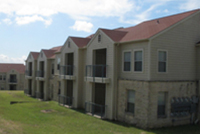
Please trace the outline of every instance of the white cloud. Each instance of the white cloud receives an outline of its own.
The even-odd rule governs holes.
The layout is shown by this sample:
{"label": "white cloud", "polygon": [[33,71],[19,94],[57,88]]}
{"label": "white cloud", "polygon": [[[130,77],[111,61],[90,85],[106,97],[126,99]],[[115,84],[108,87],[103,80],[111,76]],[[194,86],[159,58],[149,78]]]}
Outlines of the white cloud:
{"label": "white cloud", "polygon": [[10,57],[6,55],[2,54],[0,54],[0,63],[21,63],[25,64],[25,61],[27,57],[26,56],[18,57]]}
{"label": "white cloud", "polygon": [[123,17],[120,18],[120,21],[124,23],[133,24],[131,25],[141,23],[143,21],[148,20],[151,14],[150,14],[152,10],[153,10],[157,7],[161,5],[159,4],[155,4],[151,6],[146,10],[140,13],[134,14],[134,15],[133,19],[126,20],[125,21]]}
{"label": "white cloud", "polygon": [[45,23],[45,25],[50,25],[52,21],[51,19],[47,20],[44,19],[44,18],[40,16],[34,15],[35,16],[30,16],[20,17],[16,17],[16,19],[15,20],[18,25],[22,25],[31,23],[37,21],[41,21]]}
{"label": "white cloud", "polygon": [[[19,20],[19,18],[24,17],[29,17],[38,16],[42,17],[42,18],[46,17],[50,17],[58,13],[62,13],[67,14],[76,20],[85,20],[91,17],[103,17],[101,16],[108,17],[112,16],[116,17],[120,17],[124,15],[126,13],[132,10],[134,3],[127,0],[50,0],[52,1],[46,0],[16,0],[18,1],[10,0],[0,0],[0,13],[3,13],[7,15],[12,15],[16,16],[16,19]],[[30,18],[26,18],[26,22],[23,18],[23,21],[20,20],[18,24],[27,24],[35,21],[30,21]],[[42,19],[37,17],[36,21],[42,21]],[[50,21],[43,21],[45,23],[50,25]]]}
{"label": "white cloud", "polygon": [[71,28],[77,31],[91,32],[93,27],[93,24],[89,22],[83,21],[75,21],[75,23]]}
{"label": "white cloud", "polygon": [[187,10],[198,9],[200,6],[200,0],[187,0],[186,2],[181,4],[180,7],[180,9]]}
{"label": "white cloud", "polygon": [[9,25],[13,23],[12,22],[10,19],[6,18],[7,19],[3,19],[2,21],[7,24]]}

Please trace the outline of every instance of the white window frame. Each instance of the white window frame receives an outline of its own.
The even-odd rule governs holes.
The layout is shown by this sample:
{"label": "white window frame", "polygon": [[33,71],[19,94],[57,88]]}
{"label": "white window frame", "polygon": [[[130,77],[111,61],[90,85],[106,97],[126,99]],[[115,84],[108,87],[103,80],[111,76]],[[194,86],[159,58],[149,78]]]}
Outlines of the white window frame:
{"label": "white window frame", "polygon": [[[133,57],[134,60],[134,64],[133,62],[134,65],[133,66],[134,70],[133,68],[134,73],[143,73],[144,67],[144,50],[142,49],[134,49],[133,53],[134,55],[134,59]],[[135,52],[137,52],[138,51],[142,51],[142,71],[135,71]]]}
{"label": "white window frame", "polygon": [[[122,72],[127,73],[128,72],[129,74],[132,70],[132,51],[130,50],[124,50],[122,53]],[[130,64],[131,68],[130,66],[130,71],[124,71],[124,53],[126,52],[130,52],[131,54],[130,60]]]}
{"label": "white window frame", "polygon": [[[158,49],[157,52],[157,73],[163,74],[168,73],[168,51],[164,49]],[[166,71],[164,72],[159,72],[159,52],[161,52],[162,51],[166,52]]]}
{"label": "white window frame", "polygon": [[[166,91],[159,91],[157,95],[157,117],[160,118],[166,118],[167,116],[167,107],[168,101],[167,103],[168,99],[168,92]],[[158,101],[158,97],[160,93],[164,93],[165,99],[165,111],[164,115],[158,115],[158,105],[159,107]]]}
{"label": "white window frame", "polygon": [[[136,102],[135,104],[136,100],[136,91],[131,89],[127,89],[127,94],[126,92],[127,97],[126,106],[126,112],[130,113],[134,115],[135,113],[135,106]],[[134,93],[134,112],[128,111],[128,106],[129,100],[128,102],[129,98],[129,93],[128,95],[129,91],[133,91]]]}

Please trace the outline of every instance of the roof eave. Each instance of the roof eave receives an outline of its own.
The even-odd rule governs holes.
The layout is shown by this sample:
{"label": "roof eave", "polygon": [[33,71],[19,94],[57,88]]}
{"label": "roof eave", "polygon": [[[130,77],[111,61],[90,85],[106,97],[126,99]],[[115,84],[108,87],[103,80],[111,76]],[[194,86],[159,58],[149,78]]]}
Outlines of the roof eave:
{"label": "roof eave", "polygon": [[115,44],[120,44],[131,43],[136,42],[149,41],[149,38],[145,38],[145,39],[134,40],[130,41],[120,42],[115,42]]}

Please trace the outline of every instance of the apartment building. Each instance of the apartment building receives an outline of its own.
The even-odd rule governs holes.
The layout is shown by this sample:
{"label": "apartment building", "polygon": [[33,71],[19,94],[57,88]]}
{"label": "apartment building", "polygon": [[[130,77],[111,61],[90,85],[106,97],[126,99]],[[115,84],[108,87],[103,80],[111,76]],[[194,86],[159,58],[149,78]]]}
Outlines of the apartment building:
{"label": "apartment building", "polygon": [[37,98],[44,100],[48,100],[55,99],[50,97],[53,97],[53,93],[50,89],[49,83],[50,85],[50,80],[53,78],[54,74],[55,73],[51,73],[54,71],[54,66],[51,66],[52,64],[54,65],[55,57],[55,53],[60,51],[61,47],[62,46],[60,46],[49,49],[43,49],[39,52],[30,52],[30,53],[26,61],[26,80],[25,93]]}
{"label": "apartment building", "polygon": [[[92,115],[107,119],[125,122],[144,128],[150,128],[177,125],[186,124],[197,122],[200,117],[200,107],[198,103],[200,94],[199,87],[200,72],[198,68],[200,67],[200,42],[200,9],[156,19],[143,22],[133,27],[113,29],[106,29],[100,28],[91,36],[85,38],[73,37],[69,37],[64,44],[61,50],[57,52],[52,51],[52,55],[55,55],[55,59],[50,64],[44,63],[46,67],[54,65],[55,71],[52,75],[51,83],[49,87],[57,98],[53,98],[59,102],[59,103],[77,108],[84,108],[86,113]],[[50,94],[48,89],[45,89],[46,94]],[[38,77],[38,82],[43,80]],[[39,85],[37,89],[41,89]]]}
{"label": "apartment building", "polygon": [[35,85],[37,85],[36,81],[35,77],[36,79],[37,63],[37,59],[39,55],[39,52],[30,52],[26,61],[26,65],[25,78],[25,90],[24,88],[25,93],[31,96],[36,97],[36,92],[37,86]]}
{"label": "apartment building", "polygon": [[80,107],[84,108],[85,104],[84,99],[85,101],[85,95],[83,95],[85,92],[83,87],[84,87],[84,70],[86,51],[86,46],[90,40],[90,38],[70,37],[68,37],[68,38],[64,44],[60,52],[61,64],[60,69],[57,73],[59,76],[61,81],[60,86],[61,84],[61,90],[58,102],[66,105],[71,106],[74,108],[80,108]]}
{"label": "apartment building", "polygon": [[25,68],[24,64],[18,64],[4,63],[0,63],[0,90],[24,90],[24,80]]}

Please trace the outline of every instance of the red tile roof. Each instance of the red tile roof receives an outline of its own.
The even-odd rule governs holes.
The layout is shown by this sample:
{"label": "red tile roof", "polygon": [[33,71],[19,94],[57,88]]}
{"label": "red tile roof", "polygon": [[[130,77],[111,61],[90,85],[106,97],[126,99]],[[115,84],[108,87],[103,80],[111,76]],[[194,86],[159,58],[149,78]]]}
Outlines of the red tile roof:
{"label": "red tile roof", "polygon": [[[127,28],[123,28],[112,30],[105,29],[101,29],[104,33],[110,37],[113,41],[118,42],[126,42],[138,40],[147,39],[157,34],[175,24],[180,21],[197,12],[200,11],[198,8],[197,10],[195,10],[178,14],[161,18],[156,19],[148,21],[143,22],[135,26]],[[115,34],[117,35],[114,35]]]}
{"label": "red tile roof", "polygon": [[19,64],[5,63],[0,63],[0,72],[6,73],[7,72],[8,72],[13,69],[19,72],[20,73],[25,73],[25,65],[23,64]]}
{"label": "red tile roof", "polygon": [[54,58],[55,56],[55,54],[56,50],[53,50],[49,49],[51,50],[42,49],[42,50],[47,58]]}
{"label": "red tile roof", "polygon": [[74,37],[70,37],[79,48],[82,48],[86,46],[90,40],[90,38],[86,38]]}
{"label": "red tile roof", "polygon": [[49,50],[56,50],[56,52],[60,52],[61,48],[63,47],[61,46],[56,46],[58,47],[54,47]]}
{"label": "red tile roof", "polygon": [[120,42],[123,37],[129,32],[125,31],[119,31],[113,30],[101,29],[102,31],[114,41],[116,42]]}
{"label": "red tile roof", "polygon": [[91,39],[94,35],[95,34],[92,34],[86,37],[87,38]]}
{"label": "red tile roof", "polygon": [[38,56],[39,56],[39,52],[30,52],[35,60],[37,60]]}
{"label": "red tile roof", "polygon": [[49,59],[54,59],[55,58],[55,54],[56,52],[60,52],[60,51],[62,47],[63,46],[56,46],[58,47],[54,47],[50,49],[43,49],[40,51],[43,51],[48,60]]}

